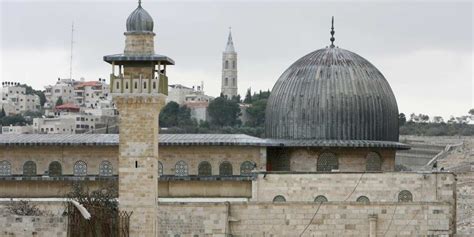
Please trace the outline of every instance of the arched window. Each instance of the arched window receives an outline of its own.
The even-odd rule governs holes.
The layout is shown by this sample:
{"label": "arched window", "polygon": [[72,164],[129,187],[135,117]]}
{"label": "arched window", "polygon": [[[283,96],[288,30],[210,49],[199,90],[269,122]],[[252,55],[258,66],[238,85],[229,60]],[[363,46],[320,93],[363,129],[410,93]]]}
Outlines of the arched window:
{"label": "arched window", "polygon": [[136,82],[134,82],[134,89],[138,89],[138,83]]}
{"label": "arched window", "polygon": [[161,176],[163,175],[163,165],[159,160],[158,162],[158,175]]}
{"label": "arched window", "polygon": [[242,163],[240,167],[240,175],[250,175],[252,174],[252,170],[255,168],[256,164],[250,161],[246,161]]}
{"label": "arched window", "polygon": [[370,201],[368,197],[364,196],[359,196],[356,200],[356,202],[365,203],[370,203]]}
{"label": "arched window", "polygon": [[381,164],[382,166],[381,158],[379,154],[374,152],[369,152],[366,158],[366,171],[381,171]]}
{"label": "arched window", "polygon": [[235,69],[236,67],[236,62],[234,61],[232,61],[232,68]]}
{"label": "arched window", "polygon": [[325,196],[321,195],[319,195],[314,199],[314,203],[315,202],[319,203],[328,202],[328,200]]}
{"label": "arched window", "polygon": [[227,59],[225,62],[225,69],[228,69],[229,67],[229,62]]}
{"label": "arched window", "polygon": [[61,165],[58,161],[54,161],[50,163],[48,170],[49,176],[53,176],[51,177],[57,176],[61,176],[62,174],[62,169]]}
{"label": "arched window", "polygon": [[212,174],[212,168],[210,163],[206,161],[204,161],[200,163],[198,167],[198,175],[201,176],[211,176]]}
{"label": "arched window", "polygon": [[337,170],[339,167],[338,159],[335,154],[331,153],[322,153],[319,157],[317,161],[317,171],[321,171],[330,172],[333,170]]}
{"label": "arched window", "polygon": [[411,192],[407,190],[402,190],[398,195],[398,202],[411,202],[413,201],[413,197]]}
{"label": "arched window", "polygon": [[225,78],[225,82],[224,85],[227,86],[228,86],[228,78]]}
{"label": "arched window", "polygon": [[26,176],[35,176],[37,174],[36,163],[32,161],[28,161],[24,163],[23,168],[23,175]]}
{"label": "arched window", "polygon": [[188,168],[187,163],[181,160],[176,163],[175,170],[175,175],[178,176],[187,176],[188,174]]}
{"label": "arched window", "polygon": [[281,195],[278,195],[274,197],[273,202],[286,202],[286,198],[285,197]]}
{"label": "arched window", "polygon": [[147,87],[147,86],[146,82],[143,82],[143,88],[146,89]]}
{"label": "arched window", "polygon": [[1,161],[0,162],[0,176],[10,176],[11,174],[11,166],[10,162],[9,162],[5,160]]}
{"label": "arched window", "polygon": [[102,161],[99,167],[99,175],[102,176],[112,176],[113,174],[113,168],[111,162],[107,161]]}
{"label": "arched window", "polygon": [[232,176],[233,174],[232,166],[230,162],[225,161],[221,163],[219,167],[219,175],[222,176]]}
{"label": "arched window", "polygon": [[129,89],[129,86],[127,81],[125,84],[125,89]]}
{"label": "arched window", "polygon": [[116,83],[116,89],[119,89],[120,85],[120,82],[118,80]]}
{"label": "arched window", "polygon": [[232,86],[236,86],[236,82],[235,78],[232,78]]}
{"label": "arched window", "polygon": [[157,82],[153,81],[153,89],[156,89],[156,83]]}
{"label": "arched window", "polygon": [[73,174],[76,176],[83,176],[87,175],[87,165],[84,161],[80,160],[81,161],[77,161],[74,165],[74,167]]}

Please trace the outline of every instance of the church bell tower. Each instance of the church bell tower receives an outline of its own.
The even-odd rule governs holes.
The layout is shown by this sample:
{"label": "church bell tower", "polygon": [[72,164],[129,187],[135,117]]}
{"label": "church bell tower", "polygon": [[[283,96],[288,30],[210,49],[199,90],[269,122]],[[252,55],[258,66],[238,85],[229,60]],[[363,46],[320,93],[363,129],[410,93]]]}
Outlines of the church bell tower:
{"label": "church bell tower", "polygon": [[229,99],[238,95],[237,66],[237,54],[234,48],[231,31],[229,31],[228,39],[225,51],[223,52],[222,63],[222,80],[221,93]]}
{"label": "church bell tower", "polygon": [[104,60],[112,65],[112,73],[110,77],[110,89],[115,104],[119,112],[119,127],[120,131],[119,140],[119,153],[118,166],[119,182],[119,210],[133,212],[130,219],[130,236],[151,237],[157,237],[158,159],[158,153],[159,113],[164,105],[168,91],[168,81],[166,73],[166,66],[175,64],[173,60],[163,55],[155,54],[154,43],[153,20],[146,10],[142,8],[140,0],[138,7],[131,13],[126,22],[125,43],[124,53],[104,56]]}

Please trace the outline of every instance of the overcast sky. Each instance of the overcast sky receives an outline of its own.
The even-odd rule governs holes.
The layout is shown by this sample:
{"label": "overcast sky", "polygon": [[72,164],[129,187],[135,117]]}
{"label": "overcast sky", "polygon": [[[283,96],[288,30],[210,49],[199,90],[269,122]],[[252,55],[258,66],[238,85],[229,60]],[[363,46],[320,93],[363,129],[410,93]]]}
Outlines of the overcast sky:
{"label": "overcast sky", "polygon": [[[293,62],[310,52],[329,45],[330,17],[335,16],[336,45],[354,52],[369,60],[385,75],[395,93],[400,111],[409,114],[413,112],[447,117],[463,115],[473,106],[473,2],[421,2],[403,1],[393,2],[237,1],[160,1],[143,0],[142,6],[151,14],[155,23],[155,52],[173,58],[177,63],[169,71],[170,84],[197,85],[203,81],[207,93],[216,97],[220,92],[222,51],[225,47],[229,26],[232,26],[234,43],[238,56],[238,85],[241,96],[250,87],[254,90],[270,90],[278,78]],[[110,77],[111,67],[101,59],[103,55],[121,53],[124,47],[125,18],[138,6],[136,0],[118,1],[1,1],[1,14],[0,45],[1,63],[1,81],[16,81],[29,84],[38,89],[43,89],[44,85],[55,83],[58,77],[69,78],[69,66],[71,31],[71,22],[75,24],[73,72],[73,78],[91,80]]]}

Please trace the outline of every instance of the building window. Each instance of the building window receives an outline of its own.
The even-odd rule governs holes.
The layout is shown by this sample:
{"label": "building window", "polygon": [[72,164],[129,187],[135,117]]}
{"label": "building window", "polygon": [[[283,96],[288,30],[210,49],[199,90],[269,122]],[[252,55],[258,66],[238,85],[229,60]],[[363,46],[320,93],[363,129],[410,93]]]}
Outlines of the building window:
{"label": "building window", "polygon": [[125,89],[127,89],[128,91],[129,87],[128,82],[126,82],[125,85]]}
{"label": "building window", "polygon": [[281,195],[278,195],[273,198],[273,202],[286,202],[286,198],[285,197]]}
{"label": "building window", "polygon": [[143,88],[146,89],[147,87],[147,86],[146,82],[143,82]]}
{"label": "building window", "polygon": [[204,161],[200,163],[198,167],[198,175],[201,176],[211,176],[212,174],[212,167],[210,163],[206,161]]}
{"label": "building window", "polygon": [[236,62],[234,61],[232,61],[232,68],[235,69],[236,67]]}
{"label": "building window", "polygon": [[224,85],[227,86],[228,86],[228,78],[225,78],[225,82]]}
{"label": "building window", "polygon": [[240,167],[240,175],[250,175],[252,174],[252,170],[256,167],[255,163],[254,163],[250,161],[246,161],[242,163]]}
{"label": "building window", "polygon": [[136,81],[134,84],[134,89],[138,89],[138,85]]}
{"label": "building window", "polygon": [[73,172],[75,176],[83,176],[87,175],[87,164],[83,161],[79,160],[81,161],[77,161],[74,165],[74,169]]}
{"label": "building window", "polygon": [[119,89],[120,85],[120,82],[118,80],[116,83],[116,89]]}
{"label": "building window", "polygon": [[111,162],[107,161],[102,161],[99,168],[99,175],[102,176],[112,176],[113,174],[113,168]]}
{"label": "building window", "polygon": [[411,202],[413,201],[413,197],[411,192],[407,190],[402,190],[398,195],[398,202]]}
{"label": "building window", "polygon": [[62,169],[61,165],[58,161],[54,161],[50,163],[48,171],[50,177],[51,176],[61,176],[62,174]]}
{"label": "building window", "polygon": [[338,168],[338,160],[335,154],[331,153],[322,153],[319,157],[317,161],[317,171],[330,172],[333,170],[337,170]]}
{"label": "building window", "polygon": [[232,85],[235,86],[236,86],[236,82],[235,78],[232,78]]}
{"label": "building window", "polygon": [[357,202],[362,203],[366,203],[366,204],[370,203],[370,201],[368,197],[365,196],[361,196],[357,198],[356,201]]}
{"label": "building window", "polygon": [[229,162],[225,161],[221,163],[219,167],[219,175],[222,176],[232,176],[233,174],[232,166]]}
{"label": "building window", "polygon": [[23,166],[23,175],[26,176],[35,176],[37,173],[36,163],[32,161],[27,161]]}
{"label": "building window", "polygon": [[325,196],[321,195],[318,195],[314,200],[314,202],[319,203],[328,202],[328,200]]}
{"label": "building window", "polygon": [[159,160],[158,162],[158,175],[161,176],[163,175],[163,165]]}
{"label": "building window", "polygon": [[5,160],[1,161],[0,162],[0,176],[10,176],[11,174],[11,166],[10,162],[9,162]]}
{"label": "building window", "polygon": [[153,88],[155,91],[156,87],[156,82],[154,80],[153,84]]}
{"label": "building window", "polygon": [[374,152],[369,152],[366,159],[366,171],[381,171],[381,164],[382,166],[381,158],[379,154]]}
{"label": "building window", "polygon": [[228,69],[229,67],[229,63],[227,59],[225,62],[225,69]]}
{"label": "building window", "polygon": [[188,174],[188,168],[187,163],[181,160],[176,163],[175,170],[175,175],[178,176],[187,176]]}

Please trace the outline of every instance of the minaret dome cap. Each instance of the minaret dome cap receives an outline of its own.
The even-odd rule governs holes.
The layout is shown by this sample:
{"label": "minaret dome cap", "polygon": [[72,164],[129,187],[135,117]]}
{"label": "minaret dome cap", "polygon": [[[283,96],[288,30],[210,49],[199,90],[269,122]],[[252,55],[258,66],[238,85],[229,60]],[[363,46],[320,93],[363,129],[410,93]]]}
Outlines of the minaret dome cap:
{"label": "minaret dome cap", "polygon": [[153,20],[149,13],[144,9],[143,9],[141,5],[141,1],[139,1],[139,4],[137,8],[131,13],[127,19],[126,24],[127,33],[128,32],[153,32],[153,28],[154,24]]}

